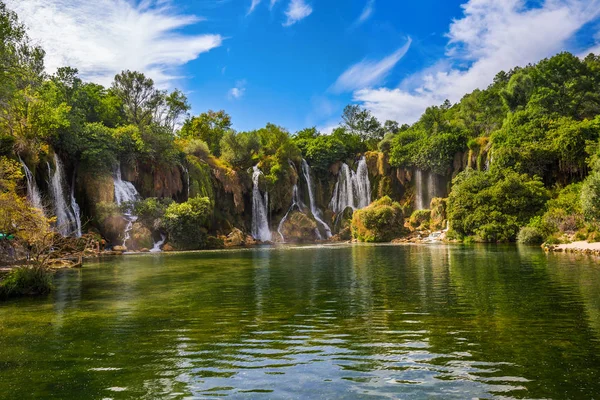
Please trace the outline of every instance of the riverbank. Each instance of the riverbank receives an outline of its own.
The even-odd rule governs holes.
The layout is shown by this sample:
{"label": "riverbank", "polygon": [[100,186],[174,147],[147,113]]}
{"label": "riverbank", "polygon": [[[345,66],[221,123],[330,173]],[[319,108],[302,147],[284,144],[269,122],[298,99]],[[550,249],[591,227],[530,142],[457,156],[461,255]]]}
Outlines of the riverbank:
{"label": "riverbank", "polygon": [[589,255],[600,256],[600,242],[595,242],[591,243],[584,241],[576,241],[568,244],[548,245],[545,244],[541,247],[547,252],[554,252],[577,253],[585,254]]}

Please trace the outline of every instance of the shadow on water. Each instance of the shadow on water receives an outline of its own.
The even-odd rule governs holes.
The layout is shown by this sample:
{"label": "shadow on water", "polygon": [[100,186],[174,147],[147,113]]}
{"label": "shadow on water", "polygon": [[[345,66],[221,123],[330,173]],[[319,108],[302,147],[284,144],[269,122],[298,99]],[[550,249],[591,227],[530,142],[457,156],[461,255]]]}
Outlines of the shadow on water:
{"label": "shadow on water", "polygon": [[593,259],[566,255],[547,255],[536,248],[509,246],[354,246],[263,248],[249,250],[121,258],[58,274],[55,292],[45,299],[20,299],[0,304],[0,398],[30,397],[45,398],[204,398],[209,396],[323,398],[591,398],[600,393],[600,267]]}

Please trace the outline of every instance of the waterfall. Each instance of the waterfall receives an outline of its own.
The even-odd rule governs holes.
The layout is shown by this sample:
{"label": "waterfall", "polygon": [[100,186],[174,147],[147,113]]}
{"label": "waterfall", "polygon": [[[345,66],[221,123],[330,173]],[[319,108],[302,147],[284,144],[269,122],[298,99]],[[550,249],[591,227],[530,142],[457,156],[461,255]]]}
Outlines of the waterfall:
{"label": "waterfall", "polygon": [[357,195],[357,208],[361,209],[368,206],[371,202],[371,193],[370,182],[368,176],[368,169],[364,155],[359,161],[356,173],[354,176],[355,180],[352,182],[355,184]]}
{"label": "waterfall", "polygon": [[123,246],[126,246],[126,241],[130,239],[130,233],[133,227],[133,223],[137,220],[137,216],[133,215],[133,208],[131,203],[137,200],[140,196],[133,184],[127,181],[123,181],[121,177],[121,172],[120,165],[118,165],[113,178],[114,181],[115,201],[120,207],[123,203],[127,203],[124,211],[123,216],[127,223],[124,234]]}
{"label": "waterfall", "polygon": [[253,182],[252,211],[252,228],[251,232],[254,239],[265,242],[272,240],[272,235],[269,228],[268,217],[268,192],[262,195],[259,188],[259,178],[262,173],[258,167],[254,165],[252,178]]}
{"label": "waterfall", "polygon": [[[310,167],[306,161],[307,160],[302,159],[302,170],[307,184],[309,197],[309,204],[311,212],[313,216],[317,223],[321,225],[325,231],[326,237],[328,238],[332,237],[331,230],[327,224],[322,220],[322,216],[321,211],[317,208],[316,203],[314,197],[314,189],[310,172]],[[321,235],[317,228],[318,233],[317,237],[321,238]]]}
{"label": "waterfall", "polygon": [[418,168],[415,172],[415,206],[416,210],[421,210],[425,208],[424,206],[423,191],[423,172],[419,169]]}
{"label": "waterfall", "polygon": [[80,208],[76,200],[75,195],[75,174],[73,174],[71,189],[71,206],[75,218],[75,222],[76,236],[81,238],[82,234],[82,228]]}
{"label": "waterfall", "polygon": [[55,153],[54,158],[55,168],[53,173],[49,162],[48,165],[50,180],[49,184],[54,206],[54,211],[57,219],[56,224],[58,231],[64,236],[68,236],[74,234],[78,234],[78,224],[74,213],[67,203],[64,191],[65,183],[63,166],[58,156]]}
{"label": "waterfall", "polygon": [[41,196],[38,188],[32,173],[23,160],[19,156],[19,159],[23,167],[25,173],[27,186],[27,197],[30,202],[34,207],[44,211]]}
{"label": "waterfall", "polygon": [[430,206],[431,200],[436,197],[444,197],[447,195],[445,185],[445,177],[430,171],[422,171],[418,169],[415,172],[415,209],[418,210],[428,209]]}
{"label": "waterfall", "polygon": [[184,166],[182,166],[182,168],[186,176],[187,182],[187,197],[189,200],[190,194],[190,180],[189,169]]}
{"label": "waterfall", "polygon": [[356,172],[352,171],[348,165],[343,163],[340,170],[337,183],[335,185],[333,196],[329,206],[337,214],[342,213],[348,206],[354,210],[364,208],[370,204],[371,194],[370,184],[368,176],[368,170],[365,158],[361,157]]}
{"label": "waterfall", "polygon": [[[277,231],[281,238],[284,243],[285,241],[284,235],[282,233],[282,228],[290,213],[292,211],[296,208],[301,212],[303,211],[304,205],[301,200],[299,194],[298,186],[296,183],[293,187],[292,196],[292,203],[290,207],[280,222],[278,226],[278,230]],[[319,239],[321,238],[319,233],[318,235]]]}
{"label": "waterfall", "polygon": [[161,252],[161,247],[164,243],[166,239],[166,235],[165,235],[161,233],[161,239],[158,241],[154,243],[153,248],[149,251],[154,253],[157,252]]}

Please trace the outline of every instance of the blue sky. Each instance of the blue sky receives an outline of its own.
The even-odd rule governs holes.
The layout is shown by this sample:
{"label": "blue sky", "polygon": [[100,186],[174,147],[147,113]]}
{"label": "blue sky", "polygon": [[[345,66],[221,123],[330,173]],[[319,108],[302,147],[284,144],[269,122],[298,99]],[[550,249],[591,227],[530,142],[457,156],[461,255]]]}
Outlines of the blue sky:
{"label": "blue sky", "polygon": [[326,132],[339,122],[342,108],[351,101],[367,107],[381,120],[394,119],[400,122],[414,122],[427,106],[440,103],[447,98],[456,103],[465,93],[487,85],[499,70],[534,62],[563,50],[569,50],[579,55],[598,50],[600,0],[533,0],[422,0],[418,1],[366,0],[339,1],[329,0],[94,0],[6,0],[30,29],[30,35],[46,49],[49,73],[64,64],[77,67],[84,78],[109,85],[115,73],[123,69],[141,70],[153,78],[161,87],[181,89],[187,94],[195,114],[210,109],[223,109],[231,114],[236,130],[251,130],[272,122],[294,131],[313,125]]}

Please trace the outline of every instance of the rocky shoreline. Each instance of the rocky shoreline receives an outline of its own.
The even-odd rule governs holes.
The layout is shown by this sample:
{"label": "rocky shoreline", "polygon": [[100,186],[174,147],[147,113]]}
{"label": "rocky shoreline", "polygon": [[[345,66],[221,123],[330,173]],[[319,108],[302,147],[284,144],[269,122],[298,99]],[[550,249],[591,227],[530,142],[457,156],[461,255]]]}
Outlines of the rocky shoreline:
{"label": "rocky shoreline", "polygon": [[552,252],[557,253],[572,253],[583,254],[587,255],[600,256],[600,242],[595,242],[591,243],[584,241],[577,241],[572,243],[555,245],[543,244],[542,246],[543,250],[548,253]]}

